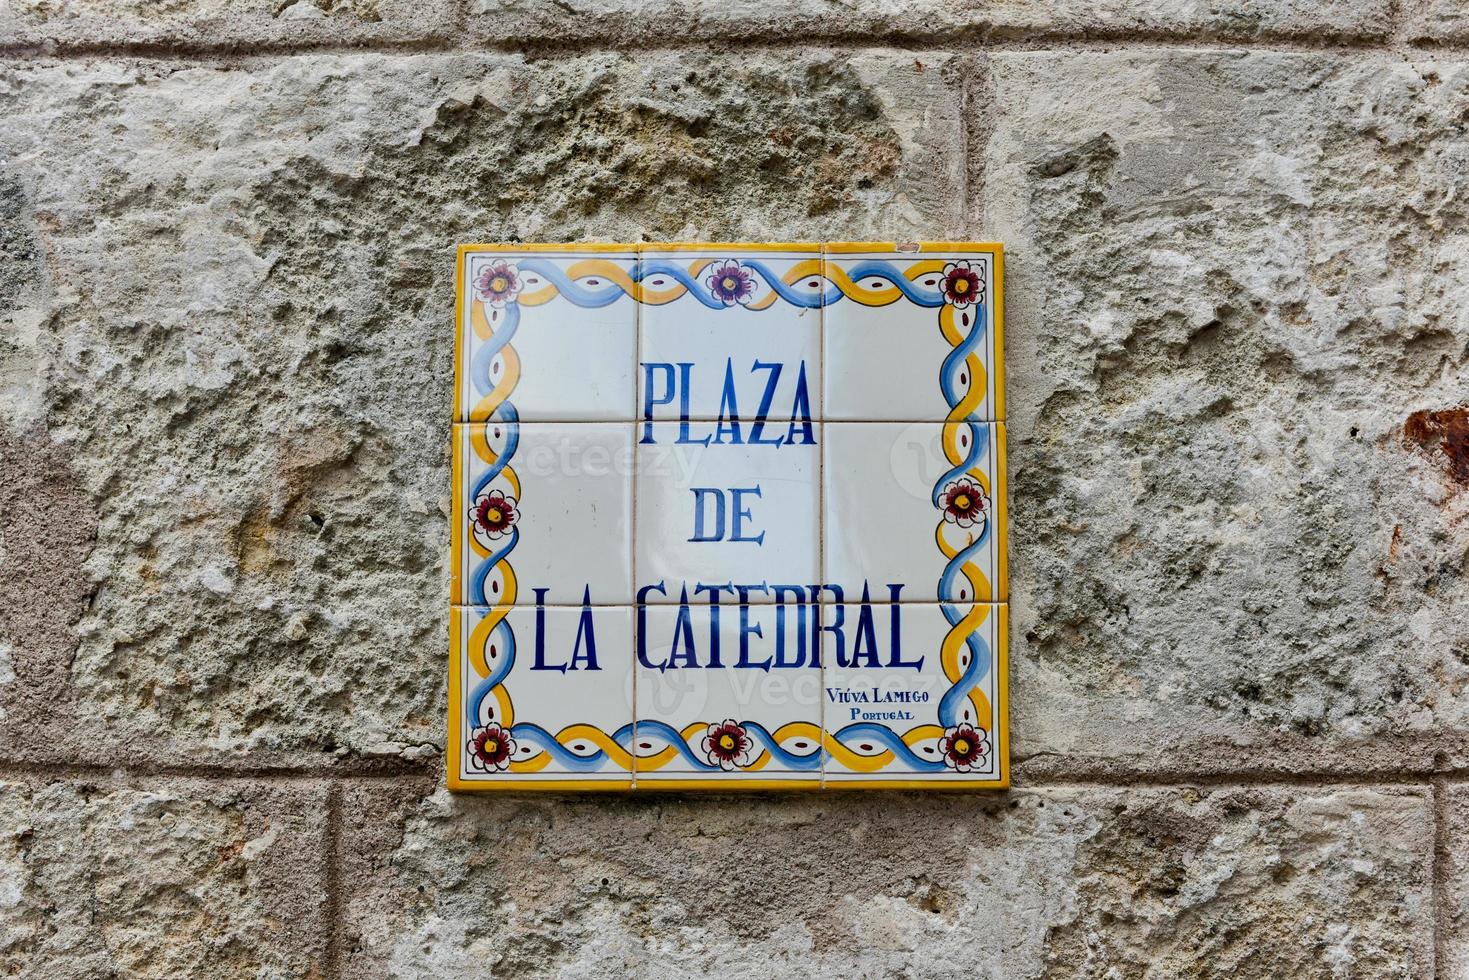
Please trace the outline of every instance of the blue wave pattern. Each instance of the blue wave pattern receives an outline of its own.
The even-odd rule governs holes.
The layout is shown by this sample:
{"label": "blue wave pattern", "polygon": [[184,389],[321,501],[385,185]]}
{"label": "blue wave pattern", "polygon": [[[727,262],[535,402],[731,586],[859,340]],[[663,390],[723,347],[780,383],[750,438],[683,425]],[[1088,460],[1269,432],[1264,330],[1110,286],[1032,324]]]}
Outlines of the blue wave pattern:
{"label": "blue wave pattern", "polygon": [[[940,700],[939,723],[948,728],[960,723],[962,706],[969,703],[967,698],[990,668],[990,651],[988,646],[974,631],[964,639],[970,655],[966,670]],[[982,534],[948,561],[940,577],[937,594],[943,615],[953,629],[964,618],[954,594],[963,566],[974,558],[988,543],[992,530],[992,520],[986,519]],[[941,385],[946,402],[952,410],[963,396],[953,385],[956,369],[984,338],[984,307],[978,306],[974,317],[970,318],[970,330],[961,344],[956,345],[941,369]],[[978,467],[987,457],[990,443],[988,426],[971,421],[962,423],[967,427],[969,448],[965,459],[940,477],[933,488],[932,499],[937,508],[943,490],[951,481]]]}
{"label": "blue wave pattern", "polygon": [[[760,723],[752,721],[742,721],[741,725],[754,741],[770,752],[773,762],[786,769],[801,771],[815,771],[819,769],[822,759],[822,752],[818,750],[805,754],[797,754],[784,749],[770,732]],[[654,720],[639,720],[635,722],[638,738],[656,737],[675,748],[679,756],[701,772],[720,772],[720,767],[695,754],[678,730],[665,722]]]}
{"label": "blue wave pattern", "polygon": [[[945,299],[941,290],[924,288],[913,282],[893,263],[882,260],[870,260],[853,264],[847,271],[848,277],[857,283],[869,278],[881,278],[891,283],[908,299],[917,305],[928,308],[938,308],[944,305]],[[843,296],[839,288],[834,294],[828,292],[829,301],[824,305],[830,305]]]}
{"label": "blue wave pattern", "polygon": [[959,313],[959,317],[968,319],[969,331],[960,344],[955,346],[945,358],[941,366],[939,377],[941,392],[951,411],[958,405],[965,393],[960,387],[959,377],[963,372],[966,359],[975,352],[986,340],[986,318],[984,305],[976,305],[974,316],[968,317],[966,313]]}
{"label": "blue wave pattern", "polygon": [[899,735],[886,726],[864,722],[846,726],[833,736],[849,747],[853,742],[874,741],[893,752],[898,762],[907,769],[918,772],[941,772],[945,769],[944,762],[924,759],[912,751]]}
{"label": "blue wave pattern", "polygon": [[[581,308],[602,308],[628,294],[621,284],[605,279],[595,288],[572,279],[552,263],[541,259],[525,259],[518,263],[519,271],[532,273],[555,286],[559,296]],[[645,261],[629,270],[629,278],[638,285],[654,278],[666,279],[683,287],[701,304],[709,309],[719,311],[733,308],[714,295],[702,278],[703,274],[693,275],[688,268],[675,262],[654,259]],[[896,264],[882,260],[873,260],[854,264],[847,273],[855,281],[876,277],[888,281],[913,303],[926,308],[941,308],[945,301],[941,290],[922,287],[909,280]],[[793,288],[764,261],[739,258],[740,267],[754,271],[774,293],[787,303],[805,309],[834,305],[846,295],[839,287],[830,284],[819,293]],[[487,384],[489,360],[485,359],[482,378]],[[512,304],[506,308],[507,315],[515,311],[518,324],[518,308]],[[475,374],[477,387],[482,375]],[[983,342],[982,332],[975,343]],[[476,356],[476,371],[481,359]],[[488,356],[493,358],[497,348]]]}
{"label": "blue wave pattern", "polygon": [[[515,723],[511,729],[512,738],[523,740],[549,753],[555,762],[570,772],[590,772],[598,770],[610,760],[604,749],[596,748],[593,752],[584,755],[572,751],[557,740],[556,736],[540,726],[529,723]],[[633,735],[633,724],[629,723],[616,730],[612,735],[613,740],[625,748],[630,748]]]}
{"label": "blue wave pattern", "polygon": [[[560,297],[581,308],[604,308],[628,293],[620,283],[608,281],[593,287],[572,279],[553,263],[542,259],[526,258],[517,262],[520,272],[535,275],[554,285]],[[940,724],[947,728],[957,724],[966,699],[989,669],[990,650],[973,632],[965,639],[971,657],[962,677],[942,696],[938,711]],[[874,723],[856,723],[834,734],[844,744],[861,741],[876,742],[894,754],[898,763],[916,773],[944,772],[944,762],[921,758],[891,729]],[[852,264],[846,271],[853,283],[876,278],[886,281],[916,306],[938,309],[946,303],[942,291],[914,284],[892,261],[870,260]],[[640,285],[654,278],[672,280],[708,310],[733,309],[713,294],[703,280],[675,262],[650,259],[630,269],[630,279]],[[952,349],[941,366],[939,380],[942,393],[951,411],[963,396],[957,380],[967,358],[985,342],[985,308],[976,306],[963,342]],[[741,266],[757,274],[783,301],[806,310],[834,305],[846,295],[840,287],[830,283],[818,293],[793,289],[763,261],[740,259]],[[586,756],[570,752],[542,727],[527,723],[512,725],[512,735],[543,749],[568,771],[587,772],[600,768],[609,757],[600,749]],[[470,725],[482,724],[485,697],[508,676],[515,660],[515,639],[507,621],[501,621],[492,635],[500,642],[492,673],[476,686],[469,703]],[[634,737],[653,736],[667,741],[684,760],[701,772],[719,772],[719,767],[693,753],[678,730],[662,721],[640,720],[616,730],[613,739],[628,748]],[[482,397],[494,388],[489,372],[495,358],[511,340],[519,326],[520,308],[513,302],[505,308],[505,322],[489,342],[477,351],[471,366],[471,382]],[[937,586],[942,612],[952,628],[964,618],[953,595],[962,567],[987,544],[991,531],[988,520],[981,535],[948,561]],[[513,404],[505,400],[490,418],[506,428],[505,446],[495,462],[474,484],[475,497],[503,471],[519,445],[519,416]],[[783,768],[813,772],[821,767],[824,749],[801,756],[783,749],[764,725],[746,720],[743,727]],[[932,495],[936,507],[945,486],[985,459],[989,441],[982,425],[969,420],[968,458],[945,473],[936,483]],[[520,538],[518,528],[512,528],[509,542],[483,562],[472,581],[471,596],[475,604],[485,604],[484,583],[489,571],[512,551]]]}
{"label": "blue wave pattern", "polygon": [[516,643],[514,631],[508,626],[508,618],[499,623],[491,633],[491,640],[495,643],[496,654],[490,662],[491,672],[477,684],[468,699],[467,718],[471,728],[478,727],[490,721],[500,721],[484,714],[484,702],[492,690],[504,681],[513,667],[516,657]]}
{"label": "blue wave pattern", "polygon": [[[516,649],[515,635],[507,617],[495,625],[488,640],[497,652],[488,675],[475,686],[466,705],[467,719],[471,730],[492,719],[481,720],[488,695],[507,676],[515,661]],[[488,397],[496,386],[490,375],[493,363],[514,338],[520,324],[520,307],[511,302],[504,309],[504,318],[487,342],[476,351],[470,366],[471,385],[478,398]],[[506,469],[518,448],[520,427],[518,412],[506,393],[506,397],[482,424],[488,432],[494,427],[502,427],[505,433],[503,444],[497,447],[497,458],[475,482],[470,495],[471,502]],[[496,565],[513,551],[519,540],[519,528],[512,526],[508,540],[475,568],[470,584],[470,601],[476,605],[486,605],[485,582]]]}

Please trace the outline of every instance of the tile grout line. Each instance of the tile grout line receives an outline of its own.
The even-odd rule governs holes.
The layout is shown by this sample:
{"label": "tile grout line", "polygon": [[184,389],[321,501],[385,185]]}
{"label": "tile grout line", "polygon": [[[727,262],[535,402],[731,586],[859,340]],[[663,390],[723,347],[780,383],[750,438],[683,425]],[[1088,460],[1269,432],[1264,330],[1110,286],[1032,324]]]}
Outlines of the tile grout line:
{"label": "tile grout line", "polygon": [[[817,418],[812,420],[825,424],[844,425],[848,424],[887,425],[896,425],[941,424],[949,421],[945,415],[927,418],[893,418],[867,418],[863,417]],[[701,424],[715,424],[725,420],[692,412],[686,420],[679,417],[661,418],[655,413],[651,421],[655,423],[675,424],[684,421]],[[971,421],[980,424],[1006,421],[1002,419],[987,419],[971,416]],[[556,423],[540,423],[543,424],[589,424],[565,421]]]}
{"label": "tile grout line", "polygon": [[632,730],[629,744],[630,756],[630,773],[629,792],[637,789],[638,697],[638,665],[637,652],[639,639],[637,610],[638,570],[638,537],[637,533],[639,470],[638,430],[640,425],[638,409],[641,365],[643,305],[641,301],[643,243],[636,244],[634,262],[635,283],[637,295],[633,295],[634,317],[634,342],[632,384],[632,404],[630,414],[632,418],[633,455],[630,491],[631,511],[629,538],[631,583],[633,591],[629,607],[632,614],[631,631],[631,665]]}
{"label": "tile grout line", "polygon": [[1432,915],[1432,951],[1433,975],[1436,980],[1447,980],[1449,964],[1448,941],[1451,929],[1451,916],[1449,890],[1451,855],[1449,844],[1448,793],[1447,781],[1441,773],[1434,776],[1431,783],[1432,829],[1429,867],[1431,879],[1430,892]]}
{"label": "tile grout line", "polygon": [[820,287],[818,346],[820,397],[818,417],[819,446],[817,454],[818,508],[817,516],[818,550],[818,578],[812,613],[817,619],[816,641],[812,653],[818,660],[817,750],[819,759],[818,791],[825,791],[827,773],[825,739],[825,684],[826,662],[821,653],[823,608],[820,603],[821,588],[827,581],[827,557],[826,553],[827,521],[825,466],[827,431],[825,427],[829,393],[828,389],[829,381],[826,366],[826,338],[827,328],[825,295],[828,281],[828,244],[824,241],[820,247],[819,283]]}

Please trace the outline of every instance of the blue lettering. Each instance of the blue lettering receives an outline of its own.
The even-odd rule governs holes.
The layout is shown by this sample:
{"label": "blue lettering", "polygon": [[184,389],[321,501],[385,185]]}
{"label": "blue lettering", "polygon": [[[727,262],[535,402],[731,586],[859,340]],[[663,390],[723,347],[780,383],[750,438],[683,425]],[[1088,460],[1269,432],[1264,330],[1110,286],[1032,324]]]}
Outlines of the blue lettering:
{"label": "blue lettering", "polygon": [[[723,540],[725,532],[726,508],[723,492],[717,488],[696,487],[691,489],[695,496],[695,523],[694,536],[687,541],[697,543],[717,542]],[[712,534],[706,534],[704,517],[706,512],[705,501],[711,497],[715,502],[715,521],[717,528]]]}
{"label": "blue lettering", "polygon": [[757,498],[761,497],[761,487],[757,485],[752,488],[732,488],[730,492],[733,498],[733,508],[734,514],[731,529],[732,534],[730,540],[734,542],[751,542],[756,543],[758,547],[762,546],[765,535],[763,530],[755,537],[744,537],[741,530],[741,519],[751,519],[752,515],[750,509],[741,509],[742,497],[746,494],[751,494]]}

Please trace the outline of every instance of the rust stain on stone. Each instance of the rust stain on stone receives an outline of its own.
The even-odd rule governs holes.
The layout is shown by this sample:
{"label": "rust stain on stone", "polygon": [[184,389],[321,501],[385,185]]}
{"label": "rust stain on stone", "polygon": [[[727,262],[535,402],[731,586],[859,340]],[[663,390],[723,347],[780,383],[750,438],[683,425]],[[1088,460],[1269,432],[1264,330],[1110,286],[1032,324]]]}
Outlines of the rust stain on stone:
{"label": "rust stain on stone", "polygon": [[1454,480],[1464,486],[1469,486],[1469,404],[1436,411],[1418,411],[1410,415],[1404,424],[1403,430],[1405,438],[1420,447],[1433,459],[1439,462]]}

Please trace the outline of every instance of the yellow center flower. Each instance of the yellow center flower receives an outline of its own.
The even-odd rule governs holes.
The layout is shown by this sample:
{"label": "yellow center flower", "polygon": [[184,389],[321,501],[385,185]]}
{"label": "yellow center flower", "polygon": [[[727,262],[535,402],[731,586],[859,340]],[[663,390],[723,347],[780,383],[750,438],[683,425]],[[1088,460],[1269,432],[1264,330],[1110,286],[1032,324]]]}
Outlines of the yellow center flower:
{"label": "yellow center flower", "polygon": [[497,741],[490,739],[485,742],[484,747],[484,751],[488,754],[492,755],[498,752],[498,745]]}
{"label": "yellow center flower", "polygon": [[487,512],[487,519],[492,522],[500,522],[503,518],[503,512],[498,508],[490,508]]}
{"label": "yellow center flower", "polygon": [[732,735],[727,733],[720,736],[719,743],[720,747],[727,751],[732,751],[735,747],[735,741]]}
{"label": "yellow center flower", "polygon": [[971,498],[966,494],[958,494],[954,501],[955,506],[961,509],[968,509],[971,505]]}
{"label": "yellow center flower", "polygon": [[737,281],[732,277],[725,277],[721,284],[723,289],[727,291],[732,291],[736,289],[738,285]]}
{"label": "yellow center flower", "polygon": [[970,751],[971,746],[968,740],[963,738],[957,738],[954,742],[952,747],[955,754],[961,755],[967,755]]}
{"label": "yellow center flower", "polygon": [[508,281],[503,277],[496,277],[491,280],[490,287],[493,292],[504,292],[508,287]]}
{"label": "yellow center flower", "polygon": [[969,287],[969,283],[968,280],[960,278],[954,282],[953,288],[956,293],[962,294],[968,291]]}

